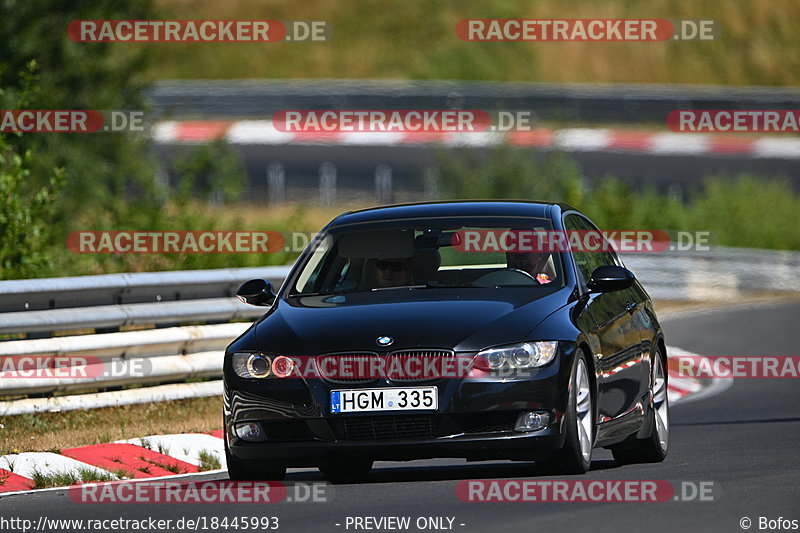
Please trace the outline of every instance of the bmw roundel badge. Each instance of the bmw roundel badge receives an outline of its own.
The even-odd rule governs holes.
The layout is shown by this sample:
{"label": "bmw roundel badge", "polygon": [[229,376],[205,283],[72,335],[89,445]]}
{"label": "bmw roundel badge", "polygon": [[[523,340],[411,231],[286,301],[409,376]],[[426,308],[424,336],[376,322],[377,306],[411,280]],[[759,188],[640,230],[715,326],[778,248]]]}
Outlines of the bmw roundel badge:
{"label": "bmw roundel badge", "polygon": [[391,337],[387,336],[381,336],[376,339],[376,343],[381,346],[387,346],[391,345],[394,341],[395,340]]}

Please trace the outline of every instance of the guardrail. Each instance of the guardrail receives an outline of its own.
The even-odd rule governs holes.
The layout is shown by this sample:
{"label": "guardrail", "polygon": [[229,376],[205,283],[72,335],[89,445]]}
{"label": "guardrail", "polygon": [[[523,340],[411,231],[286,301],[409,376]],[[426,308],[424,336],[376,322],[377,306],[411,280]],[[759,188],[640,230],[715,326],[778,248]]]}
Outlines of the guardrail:
{"label": "guardrail", "polygon": [[355,80],[161,80],[148,93],[156,115],[172,118],[265,118],[280,110],[293,109],[447,109],[531,110],[539,120],[560,120],[634,122],[663,121],[669,112],[678,109],[749,109],[794,108],[800,103],[800,90],[795,88],[652,85],[548,84],[544,83],[506,82]]}
{"label": "guardrail", "polygon": [[[0,363],[6,357],[85,357],[91,361],[85,372],[92,377],[43,378],[39,379],[5,378],[0,371],[0,396],[50,396],[0,402],[0,414],[76,409],[220,394],[219,381],[170,385],[72,396],[52,396],[82,390],[158,384],[220,377],[224,347],[249,326],[243,322],[163,328],[164,325],[192,322],[225,322],[254,319],[266,309],[242,304],[232,295],[242,282],[257,277],[269,279],[277,288],[291,267],[273,267],[107,275],[0,282],[0,333],[36,336],[42,333],[88,328],[100,331],[132,325],[154,325],[162,328],[128,331],[0,341]],[[735,300],[745,294],[772,291],[800,291],[800,252],[739,249],[716,249],[708,252],[690,251],[623,255],[624,263],[635,272],[655,300]]]}
{"label": "guardrail", "polygon": [[716,248],[709,251],[671,251],[660,253],[638,254],[625,254],[621,256],[626,265],[638,276],[653,299],[660,300],[701,301],[732,301],[741,296],[754,293],[800,291],[800,252],[756,249]]}
{"label": "guardrail", "polygon": [[262,314],[264,310],[241,303],[233,296],[242,282],[255,278],[269,279],[277,289],[288,273],[290,266],[143,273],[132,273],[26,280],[0,281],[0,334],[35,333],[83,329],[115,329],[123,326],[144,325],[164,325],[191,322],[228,322],[241,319],[252,319]]}

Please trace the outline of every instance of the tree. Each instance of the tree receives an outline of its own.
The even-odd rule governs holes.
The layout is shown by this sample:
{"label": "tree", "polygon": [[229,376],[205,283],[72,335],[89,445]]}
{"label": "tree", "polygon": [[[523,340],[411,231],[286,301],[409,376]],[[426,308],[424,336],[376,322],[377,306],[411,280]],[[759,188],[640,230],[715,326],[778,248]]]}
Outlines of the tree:
{"label": "tree", "polygon": [[[159,18],[150,1],[99,0],[91,2],[64,2],[57,0],[18,1],[6,0],[0,3],[0,99],[0,109],[15,109],[21,104],[30,109],[143,110],[145,84],[140,75],[148,60],[147,47],[135,44],[77,43],[68,39],[67,28],[71,21],[83,19],[144,19]],[[33,133],[7,138],[6,142],[20,154],[35,152],[37,156],[27,162],[28,178],[35,185],[47,187],[54,167],[64,168],[65,186],[53,213],[57,226],[65,230],[72,214],[90,205],[103,206],[114,213],[126,194],[135,193],[139,198],[152,203],[156,197],[154,188],[155,162],[148,154],[147,139],[140,136],[103,132],[97,133]],[[39,65],[36,83],[33,87],[18,75],[33,60]]]}
{"label": "tree", "polygon": [[[0,279],[35,277],[50,266],[50,257],[46,250],[51,240],[54,228],[50,215],[64,183],[64,173],[62,169],[52,169],[46,183],[42,186],[34,185],[30,179],[31,162],[34,158],[30,149],[22,152],[6,139],[16,137],[0,133]],[[30,62],[20,76],[22,89],[19,93],[19,107],[23,107],[27,96],[35,86],[35,62]],[[4,92],[0,88],[0,97]]]}

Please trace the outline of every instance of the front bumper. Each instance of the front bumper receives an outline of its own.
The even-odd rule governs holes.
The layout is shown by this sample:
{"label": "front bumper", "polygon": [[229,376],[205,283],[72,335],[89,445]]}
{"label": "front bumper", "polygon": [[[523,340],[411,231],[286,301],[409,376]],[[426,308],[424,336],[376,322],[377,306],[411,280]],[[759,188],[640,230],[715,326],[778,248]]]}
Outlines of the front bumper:
{"label": "front bumper", "polygon": [[519,460],[535,460],[548,457],[553,451],[563,445],[564,439],[559,423],[539,431],[527,433],[504,433],[473,435],[462,435],[445,438],[423,439],[407,439],[360,441],[306,441],[250,443],[238,440],[238,444],[228,446],[231,455],[242,461],[253,463],[281,464],[290,467],[315,466],[333,457],[357,456],[374,460],[401,461],[436,458],[464,458],[470,460],[508,459]]}
{"label": "front bumper", "polygon": [[[437,385],[439,397],[438,411],[330,414],[329,404],[330,390],[355,387],[332,384],[321,379],[287,379],[264,382],[239,379],[227,369],[225,375],[225,439],[232,457],[257,467],[257,463],[266,462],[288,466],[314,466],[333,456],[357,456],[380,460],[408,460],[444,457],[456,457],[471,460],[500,459],[534,460],[544,458],[564,444],[563,423],[573,351],[562,349],[554,362],[523,377],[442,379],[434,383],[406,383],[405,387]],[[549,425],[537,431],[525,432],[513,431],[518,415],[527,411],[546,411],[550,417]],[[239,422],[259,422],[268,436],[265,442],[248,442],[238,438],[232,429]],[[363,387],[399,386],[395,383],[380,381]]]}

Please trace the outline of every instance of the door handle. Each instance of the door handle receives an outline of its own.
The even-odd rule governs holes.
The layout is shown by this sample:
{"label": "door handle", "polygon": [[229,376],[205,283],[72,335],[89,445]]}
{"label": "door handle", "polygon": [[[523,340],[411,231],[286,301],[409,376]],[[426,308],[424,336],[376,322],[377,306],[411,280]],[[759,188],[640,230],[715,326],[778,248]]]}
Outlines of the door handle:
{"label": "door handle", "polygon": [[626,305],[626,310],[629,314],[633,314],[635,310],[636,306],[637,305],[631,302],[627,302]]}

